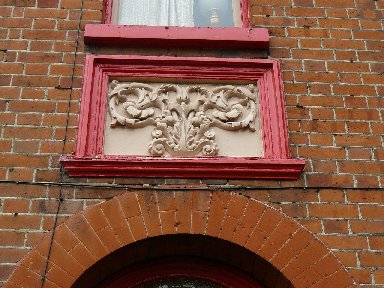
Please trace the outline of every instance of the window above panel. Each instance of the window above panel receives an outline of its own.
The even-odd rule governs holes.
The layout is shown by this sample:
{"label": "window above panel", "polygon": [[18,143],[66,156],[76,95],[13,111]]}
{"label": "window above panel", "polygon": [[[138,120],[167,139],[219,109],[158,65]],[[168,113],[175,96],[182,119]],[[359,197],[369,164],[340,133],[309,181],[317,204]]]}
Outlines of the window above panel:
{"label": "window above panel", "polygon": [[[248,0],[216,0],[206,1],[198,0],[189,7],[190,12],[184,12],[180,14],[191,14],[188,19],[188,25],[172,26],[163,26],[171,21],[165,16],[167,22],[157,22],[156,17],[151,16],[153,9],[158,10],[153,3],[152,11],[149,7],[152,0],[141,1],[137,0],[105,0],[103,24],[87,24],[85,28],[84,39],[85,44],[96,46],[120,46],[182,48],[217,49],[248,49],[265,51],[269,46],[269,39],[268,30],[264,28],[249,28],[248,5]],[[166,15],[171,15],[168,4],[162,13]],[[128,9],[134,7],[143,11],[139,14]],[[213,2],[223,3],[216,8]],[[192,18],[194,14],[199,14],[196,19]],[[201,1],[206,4],[194,4]],[[142,7],[146,2],[147,8]],[[164,3],[169,0],[158,1]],[[135,13],[140,16],[134,17]],[[207,2],[212,4],[206,6]],[[170,1],[176,3],[180,1]]]}
{"label": "window above panel", "polygon": [[191,27],[248,27],[248,8],[247,1],[243,0],[148,0],[106,0],[104,14],[104,23],[108,24],[129,25],[154,26],[168,26]]}
{"label": "window above panel", "polygon": [[241,27],[241,0],[148,0],[114,0],[112,4],[112,14],[111,23],[115,24],[126,25],[165,26],[205,27]]}

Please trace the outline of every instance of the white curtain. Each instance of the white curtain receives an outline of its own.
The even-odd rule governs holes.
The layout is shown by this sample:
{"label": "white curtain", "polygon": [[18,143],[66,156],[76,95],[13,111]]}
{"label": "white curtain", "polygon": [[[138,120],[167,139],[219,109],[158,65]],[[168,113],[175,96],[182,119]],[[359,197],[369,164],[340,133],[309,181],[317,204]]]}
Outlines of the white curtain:
{"label": "white curtain", "polygon": [[119,8],[119,24],[134,25],[159,26],[194,26],[193,13],[193,0],[119,0],[120,3]]}

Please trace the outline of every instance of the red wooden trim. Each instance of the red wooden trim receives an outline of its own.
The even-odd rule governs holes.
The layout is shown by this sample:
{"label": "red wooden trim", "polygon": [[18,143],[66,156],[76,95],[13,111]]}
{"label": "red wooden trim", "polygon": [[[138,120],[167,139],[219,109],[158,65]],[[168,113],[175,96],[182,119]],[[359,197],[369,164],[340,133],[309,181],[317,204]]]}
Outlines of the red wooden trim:
{"label": "red wooden trim", "polygon": [[138,26],[103,24],[88,24],[85,26],[84,39],[85,44],[92,45],[115,46],[139,46],[162,47],[206,48],[214,48],[237,49],[243,48],[252,49],[268,49],[269,45],[269,39],[268,30],[264,28],[244,28],[222,27],[215,28],[203,27]]}
{"label": "red wooden trim", "polygon": [[[241,13],[242,27],[244,28],[248,28],[250,27],[249,14],[249,6],[248,1],[250,0],[242,0],[240,1]],[[113,0],[104,0],[103,19],[103,23],[106,24],[112,24],[112,11]]]}
{"label": "red wooden trim", "polygon": [[187,257],[188,258],[182,259],[158,260],[143,264],[130,267],[118,273],[100,285],[99,288],[118,288],[122,287],[131,288],[137,288],[162,280],[171,279],[177,277],[182,277],[202,280],[212,282],[226,288],[262,288],[262,286],[252,278],[243,272],[236,269],[210,262]]}
{"label": "red wooden trim", "polygon": [[106,24],[111,24],[112,20],[112,11],[113,0],[104,0],[103,18],[103,23]]}
{"label": "red wooden trim", "polygon": [[[305,161],[290,159],[286,124],[285,119],[285,110],[280,73],[280,66],[278,60],[260,59],[253,59],[211,58],[140,56],[100,55],[87,55],[85,65],[85,72],[76,153],[71,157],[63,157],[61,161],[69,176],[163,177],[220,178],[252,178],[275,179],[298,179],[305,165]],[[261,125],[263,136],[264,154],[263,158],[221,157],[198,157],[194,158],[130,157],[120,155],[110,156],[103,155],[104,131],[109,78],[132,77],[183,79],[192,79],[242,81],[257,83],[259,92]]]}
{"label": "red wooden trim", "polygon": [[108,156],[95,159],[68,157],[61,158],[61,162],[69,177],[170,177],[193,178],[217,178],[256,179],[275,179],[294,180],[298,178],[301,174],[305,164],[305,160],[287,159],[278,160],[243,158],[233,158],[229,157],[217,158],[167,158]]}
{"label": "red wooden trim", "polygon": [[[260,87],[259,89],[263,91],[261,95],[263,101],[260,102],[261,108],[263,127],[269,127],[269,130],[263,130],[265,142],[268,146],[265,150],[266,154],[264,156],[265,158],[274,159],[280,159],[282,155],[289,155],[289,150],[288,141],[281,141],[281,139],[285,139],[287,134],[287,126],[285,116],[285,111],[284,98],[282,92],[282,83],[280,69],[280,62],[275,61],[272,68],[265,73],[263,81],[259,81]],[[269,97],[272,96],[264,91],[269,90],[275,91],[272,93],[277,93],[277,97]],[[279,114],[275,112],[279,110]],[[274,131],[274,133],[270,133],[270,131]]]}
{"label": "red wooden trim", "polygon": [[241,8],[241,13],[242,27],[244,28],[248,28],[250,27],[249,6],[249,0],[241,0],[240,4]]}
{"label": "red wooden trim", "polygon": [[[82,101],[84,101],[80,107],[79,120],[79,125],[78,130],[82,132],[77,134],[77,144],[76,155],[79,157],[83,157],[86,155],[87,139],[92,139],[93,135],[88,134],[93,131],[88,131],[89,121],[92,117],[90,117],[90,110],[93,104],[91,103],[92,97],[83,97]],[[95,69],[88,69],[93,66],[94,58],[91,54],[86,57],[85,63],[84,76],[83,95],[92,95],[92,85],[89,84],[93,82]]]}

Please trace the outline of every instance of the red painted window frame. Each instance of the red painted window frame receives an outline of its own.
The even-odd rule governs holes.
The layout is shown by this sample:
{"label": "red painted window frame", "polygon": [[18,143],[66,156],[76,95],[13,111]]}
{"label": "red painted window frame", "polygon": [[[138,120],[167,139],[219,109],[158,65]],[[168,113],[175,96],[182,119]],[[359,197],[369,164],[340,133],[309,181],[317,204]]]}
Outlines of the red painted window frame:
{"label": "red painted window frame", "polygon": [[[71,157],[62,157],[61,162],[69,176],[88,177],[171,177],[194,178],[241,178],[264,179],[297,179],[301,174],[305,164],[304,160],[290,158],[280,66],[279,61],[267,59],[248,59],[224,58],[144,56],[104,55],[86,55],[85,70],[76,152]],[[211,79],[227,81],[234,80],[250,81],[257,83],[260,100],[260,113],[264,154],[263,158],[251,157],[146,157],[115,155],[103,155],[104,135],[108,88],[108,82],[111,77],[144,77],[148,78],[193,79]]]}
{"label": "red painted window frame", "polygon": [[225,266],[220,264],[200,259],[193,259],[186,257],[185,259],[159,260],[146,263],[138,264],[132,267],[127,268],[106,280],[102,284],[97,286],[99,288],[118,288],[122,287],[129,288],[139,288],[156,281],[170,279],[174,277],[183,277],[209,281],[227,288],[262,288],[264,287],[248,275],[234,268]]}
{"label": "red painted window frame", "polygon": [[[242,27],[245,28],[249,28],[250,24],[249,19],[249,6],[248,1],[250,0],[240,0],[241,15]],[[106,24],[112,24],[112,13],[113,1],[115,0],[104,0],[103,19],[103,23]]]}
{"label": "red painted window frame", "polygon": [[181,48],[185,47],[192,48],[252,49],[268,49],[269,45],[269,39],[268,30],[264,28],[250,28],[249,16],[248,0],[241,0],[241,7],[242,27],[186,27],[164,26],[149,26],[119,25],[111,23],[113,0],[104,0],[103,24],[88,24],[85,26],[84,39],[85,44],[90,45],[115,46],[166,47],[174,47]]}

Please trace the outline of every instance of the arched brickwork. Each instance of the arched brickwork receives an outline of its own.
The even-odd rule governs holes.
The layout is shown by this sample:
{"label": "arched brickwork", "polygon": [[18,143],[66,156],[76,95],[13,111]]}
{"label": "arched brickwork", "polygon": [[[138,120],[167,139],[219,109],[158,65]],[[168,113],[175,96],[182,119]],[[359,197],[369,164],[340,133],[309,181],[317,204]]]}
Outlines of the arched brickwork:
{"label": "arched brickwork", "polygon": [[[100,283],[105,282],[109,282],[113,279],[117,279],[123,275],[129,274],[133,275],[132,271],[136,271],[142,267],[152,266],[151,269],[162,270],[162,265],[176,265],[173,263],[179,261],[187,263],[197,261],[203,263],[208,263],[213,266],[218,265],[232,271],[234,273],[246,277],[250,276],[264,287],[275,288],[293,288],[289,280],[284,277],[278,270],[265,260],[247,249],[231,242],[218,238],[205,235],[195,234],[169,234],[144,239],[125,246],[117,250],[100,260],[82,274],[76,281],[72,288],[94,288]],[[153,263],[162,263],[155,268],[153,267]]]}
{"label": "arched brickwork", "polygon": [[[275,267],[296,287],[309,287],[313,288],[330,287],[344,288],[349,287],[356,287],[351,277],[333,254],[316,238],[298,223],[279,211],[262,203],[238,194],[223,192],[129,192],[98,205],[89,208],[71,217],[56,229],[44,287],[70,287],[85,271],[99,260],[121,247],[149,237],[176,234],[201,234],[226,240],[246,248],[265,259]],[[4,287],[40,287],[40,282],[45,268],[46,256],[51,242],[48,234],[20,263]]]}

